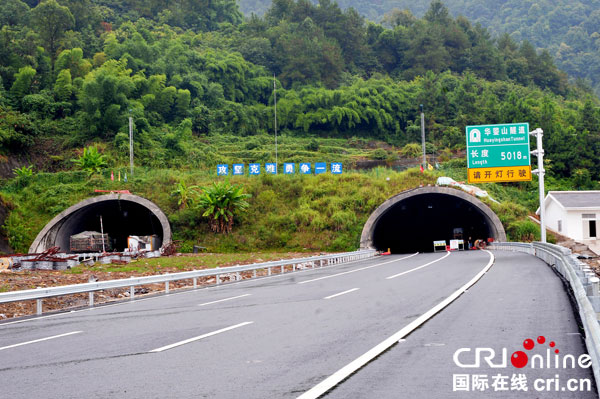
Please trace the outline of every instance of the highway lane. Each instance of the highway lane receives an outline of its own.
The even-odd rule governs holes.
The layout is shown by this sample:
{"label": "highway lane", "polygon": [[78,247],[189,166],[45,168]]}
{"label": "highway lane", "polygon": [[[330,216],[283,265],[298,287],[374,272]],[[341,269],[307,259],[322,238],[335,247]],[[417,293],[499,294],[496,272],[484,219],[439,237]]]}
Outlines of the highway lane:
{"label": "highway lane", "polygon": [[[0,379],[11,382],[6,391],[12,397],[111,397],[123,395],[138,397],[296,397],[426,311],[474,276],[487,263],[488,255],[482,252],[423,254],[409,258],[405,256],[384,257],[358,263],[229,285],[168,296],[15,324],[0,325],[0,348],[22,342],[77,331],[84,332],[0,351]],[[183,343],[154,354],[149,351]],[[39,384],[30,384],[32,372]],[[410,271],[392,279],[387,278]]]}
{"label": "highway lane", "polygon": [[[561,357],[569,354],[578,357],[586,352],[570,302],[561,281],[548,265],[531,255],[498,251],[493,251],[497,258],[496,264],[482,280],[455,302],[418,330],[333,390],[326,398],[370,397],[379,398],[413,397],[444,398],[482,397],[500,398],[596,398],[591,368],[569,367],[549,368],[532,368],[528,366],[518,370],[509,363],[507,368],[491,368],[484,363],[480,368],[465,369],[456,365],[453,359],[454,353],[461,348],[492,348],[498,353],[507,347],[509,357],[514,351],[520,350],[529,353],[530,360],[536,354],[543,354],[545,358],[549,342],[554,341]],[[493,376],[511,376],[516,373],[526,375],[528,392],[513,390],[509,379],[505,390],[500,382],[492,386]],[[454,375],[470,375],[470,392],[455,389]],[[487,376],[488,387],[483,391],[472,388],[472,374]],[[591,382],[592,392],[588,391],[585,382],[583,388],[570,393],[566,382],[571,379]],[[528,338],[532,339],[536,347],[526,351],[521,344]],[[537,344],[537,336],[545,336],[545,344]],[[468,361],[468,355],[458,359]]]}
{"label": "highway lane", "polygon": [[[306,304],[306,317],[310,321],[323,315],[321,305],[323,297],[337,293],[360,279],[364,285],[362,294],[369,292],[369,288],[375,288],[375,300],[365,302],[368,306],[378,308],[379,290],[386,289],[386,295],[396,295],[396,284],[380,284],[386,277],[411,270],[448,255],[442,254],[425,254],[414,258],[396,257],[397,261],[386,257],[356,265],[286,276],[244,284],[225,286],[212,292],[199,291],[128,304],[110,308],[99,308],[94,311],[62,315],[58,317],[10,326],[18,337],[11,337],[10,342],[0,341],[1,346],[13,344],[17,341],[34,339],[40,336],[55,335],[74,330],[94,331],[97,340],[105,339],[111,346],[101,346],[101,356],[116,356],[126,353],[137,353],[198,335],[194,333],[199,327],[209,331],[226,327],[236,311],[240,317],[247,317],[257,312],[277,313],[284,309],[298,308],[297,312],[304,311]],[[57,362],[89,357],[87,346],[79,344],[57,353],[53,351],[22,359],[13,359],[21,367],[44,360]],[[217,303],[212,306],[196,306],[202,303],[228,298],[245,294],[253,294],[238,301]],[[85,344],[86,336],[80,336],[70,339],[76,342],[80,340]],[[377,265],[382,266],[347,274],[341,274]],[[27,348],[21,348],[24,352],[37,350],[35,345]],[[60,340],[49,344],[61,345]],[[416,276],[407,280],[421,279]],[[337,304],[328,304],[335,309]],[[3,364],[10,365],[7,359]],[[427,269],[418,269],[423,273]],[[348,301],[336,301],[343,304]]]}

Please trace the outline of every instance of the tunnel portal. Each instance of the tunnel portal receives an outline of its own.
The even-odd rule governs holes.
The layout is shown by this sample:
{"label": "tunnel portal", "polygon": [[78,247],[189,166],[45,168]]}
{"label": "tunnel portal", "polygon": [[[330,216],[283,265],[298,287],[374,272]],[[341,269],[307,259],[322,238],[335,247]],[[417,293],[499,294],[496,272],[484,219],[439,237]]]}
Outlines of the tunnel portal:
{"label": "tunnel portal", "polygon": [[42,252],[51,247],[58,246],[62,252],[70,252],[70,236],[86,231],[101,232],[100,217],[101,215],[104,233],[108,234],[112,244],[113,251],[123,251],[127,246],[127,239],[129,235],[145,236],[154,234],[158,236],[160,245],[165,245],[171,242],[171,232],[168,220],[164,213],[153,203],[141,197],[129,194],[109,194],[88,199],[69,208],[51,220],[38,235],[30,248],[30,253],[37,253]]}
{"label": "tunnel portal", "polygon": [[361,239],[361,247],[386,251],[390,249],[392,253],[433,252],[433,241],[444,240],[448,242],[457,235],[461,235],[466,242],[471,236],[471,240],[492,238],[497,241],[506,241],[506,236],[501,222],[491,209],[478,199],[464,192],[454,189],[442,187],[426,187],[403,192],[389,199],[374,212],[365,225]]}

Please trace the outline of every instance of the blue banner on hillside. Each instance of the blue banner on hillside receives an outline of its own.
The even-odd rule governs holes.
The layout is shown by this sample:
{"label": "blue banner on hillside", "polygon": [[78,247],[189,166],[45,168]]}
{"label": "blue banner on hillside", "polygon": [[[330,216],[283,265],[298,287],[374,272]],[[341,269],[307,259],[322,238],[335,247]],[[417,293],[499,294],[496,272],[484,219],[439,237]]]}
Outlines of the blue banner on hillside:
{"label": "blue banner on hillside", "polygon": [[220,176],[224,176],[228,175],[228,172],[229,166],[224,164],[219,164],[221,165],[217,165],[217,175]]}
{"label": "blue banner on hillside", "polygon": [[254,163],[249,165],[249,174],[252,175],[260,175],[260,164],[256,163]]}
{"label": "blue banner on hillside", "polygon": [[331,173],[334,174],[342,174],[342,163],[340,162],[341,163],[335,162],[337,163],[331,163]]}
{"label": "blue banner on hillside", "polygon": [[277,164],[275,163],[266,163],[265,165],[265,169],[266,173],[271,174],[277,174]]}
{"label": "blue banner on hillside", "polygon": [[321,174],[326,172],[326,163],[324,162],[317,162],[319,163],[315,163],[315,174]]}
{"label": "blue banner on hillside", "polygon": [[284,174],[294,174],[295,172],[295,164],[293,163],[284,163]]}
{"label": "blue banner on hillside", "polygon": [[[246,164],[235,164],[231,165],[223,164],[217,164],[217,176],[229,176],[231,167],[231,174],[234,176],[241,176],[245,175],[246,168]],[[307,175],[313,173],[313,165],[310,163],[299,163],[298,165],[294,163],[283,163],[283,174],[292,175],[298,171],[301,174]],[[329,164],[329,170],[331,174],[338,175],[343,174],[343,164],[340,162],[333,162]],[[252,163],[248,165],[248,175],[261,175],[261,163]],[[264,170],[266,174],[279,174],[278,165],[275,163],[264,163]],[[314,164],[314,174],[322,174],[328,171],[326,162],[318,162]]]}
{"label": "blue banner on hillside", "polygon": [[244,175],[244,164],[234,164],[233,167],[233,175],[235,176],[240,175]]}

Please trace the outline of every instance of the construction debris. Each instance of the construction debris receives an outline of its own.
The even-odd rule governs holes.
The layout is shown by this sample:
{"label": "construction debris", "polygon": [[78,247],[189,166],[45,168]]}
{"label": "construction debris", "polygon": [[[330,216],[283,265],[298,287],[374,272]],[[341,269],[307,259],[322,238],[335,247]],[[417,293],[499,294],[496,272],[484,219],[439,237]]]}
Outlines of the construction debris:
{"label": "construction debris", "polygon": [[174,241],[169,244],[165,245],[160,251],[163,256],[172,256],[176,254],[177,252],[177,245],[175,241]]}
{"label": "construction debris", "polygon": [[101,252],[110,251],[112,247],[110,241],[108,234],[103,234],[99,232],[91,231],[85,231],[70,237],[70,252]]}
{"label": "construction debris", "polygon": [[141,250],[152,251],[159,249],[160,245],[160,241],[157,235],[151,235],[147,236],[129,236],[127,241],[128,245],[127,252],[136,252]]}

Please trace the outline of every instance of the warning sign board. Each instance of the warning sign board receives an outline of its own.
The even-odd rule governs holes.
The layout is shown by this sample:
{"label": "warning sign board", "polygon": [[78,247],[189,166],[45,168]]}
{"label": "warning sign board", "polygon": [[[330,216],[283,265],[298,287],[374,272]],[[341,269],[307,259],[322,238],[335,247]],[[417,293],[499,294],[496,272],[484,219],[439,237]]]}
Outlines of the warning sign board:
{"label": "warning sign board", "polygon": [[508,182],[529,181],[532,179],[531,174],[531,166],[514,166],[510,167],[477,168],[468,168],[468,183],[481,183],[504,182]]}

